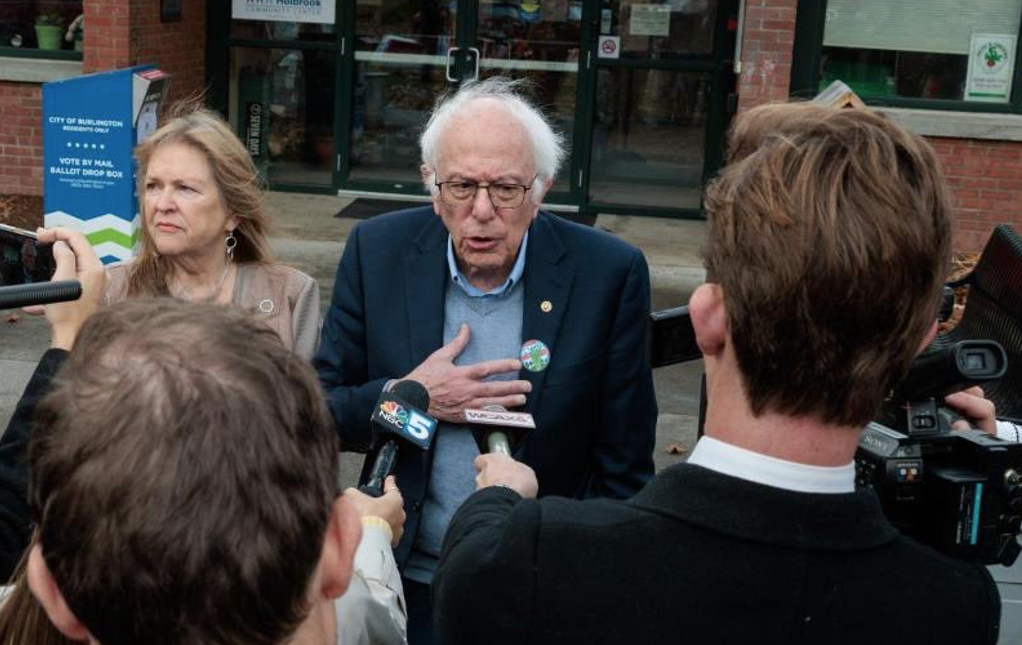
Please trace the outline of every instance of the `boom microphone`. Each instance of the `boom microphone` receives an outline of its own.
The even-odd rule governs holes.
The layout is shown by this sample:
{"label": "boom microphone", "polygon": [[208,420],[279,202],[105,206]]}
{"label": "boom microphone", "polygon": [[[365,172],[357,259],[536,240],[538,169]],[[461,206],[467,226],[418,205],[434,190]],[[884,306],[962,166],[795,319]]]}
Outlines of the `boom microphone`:
{"label": "boom microphone", "polygon": [[77,280],[63,280],[41,283],[33,283],[0,287],[0,310],[76,300],[81,296],[81,283]]}
{"label": "boom microphone", "polygon": [[390,436],[378,452],[368,479],[358,490],[376,498],[383,495],[383,482],[390,475],[396,462],[399,438],[423,450],[429,449],[438,422],[423,411],[428,409],[430,400],[428,392],[422,384],[413,380],[403,380],[396,383],[388,390],[383,392],[376,404],[371,419],[376,434]]}

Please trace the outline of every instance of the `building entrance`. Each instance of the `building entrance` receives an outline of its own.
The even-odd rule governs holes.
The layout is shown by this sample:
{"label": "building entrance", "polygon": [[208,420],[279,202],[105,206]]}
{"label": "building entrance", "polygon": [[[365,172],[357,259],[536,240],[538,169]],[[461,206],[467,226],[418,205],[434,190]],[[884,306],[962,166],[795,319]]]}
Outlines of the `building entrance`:
{"label": "building entrance", "polygon": [[718,168],[734,80],[730,72],[738,0],[357,0],[337,3],[333,25],[243,20],[231,16],[228,3],[211,3],[211,29],[224,35],[222,53],[210,52],[213,95],[243,137],[274,187],[414,200],[426,198],[419,175],[418,135],[437,97],[466,80],[497,75],[529,78],[534,98],[566,138],[571,154],[545,201],[553,209],[687,216],[699,215],[703,181]]}

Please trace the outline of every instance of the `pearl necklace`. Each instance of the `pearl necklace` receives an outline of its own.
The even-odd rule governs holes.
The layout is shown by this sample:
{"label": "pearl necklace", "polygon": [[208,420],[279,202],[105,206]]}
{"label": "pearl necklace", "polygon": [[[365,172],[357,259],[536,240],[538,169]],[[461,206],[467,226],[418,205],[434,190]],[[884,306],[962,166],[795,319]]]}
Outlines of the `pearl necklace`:
{"label": "pearl necklace", "polygon": [[213,301],[221,294],[225,280],[231,267],[231,263],[229,261],[225,266],[224,270],[219,279],[215,288],[211,294],[202,298],[192,299],[190,290],[182,285],[178,284],[178,293],[175,297],[194,303],[208,303]]}

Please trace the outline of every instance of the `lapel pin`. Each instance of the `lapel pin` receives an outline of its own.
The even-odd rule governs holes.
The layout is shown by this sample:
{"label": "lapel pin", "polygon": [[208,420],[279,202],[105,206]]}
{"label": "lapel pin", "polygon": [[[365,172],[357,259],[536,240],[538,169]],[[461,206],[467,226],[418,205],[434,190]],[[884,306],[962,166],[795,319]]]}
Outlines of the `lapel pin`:
{"label": "lapel pin", "polygon": [[541,311],[545,313],[550,313],[553,308],[553,304],[549,300],[545,300],[541,302],[540,307]]}
{"label": "lapel pin", "polygon": [[551,358],[551,353],[549,349],[542,341],[536,340],[530,340],[523,343],[520,353],[520,361],[525,369],[532,372],[540,372],[546,369],[550,362]]}

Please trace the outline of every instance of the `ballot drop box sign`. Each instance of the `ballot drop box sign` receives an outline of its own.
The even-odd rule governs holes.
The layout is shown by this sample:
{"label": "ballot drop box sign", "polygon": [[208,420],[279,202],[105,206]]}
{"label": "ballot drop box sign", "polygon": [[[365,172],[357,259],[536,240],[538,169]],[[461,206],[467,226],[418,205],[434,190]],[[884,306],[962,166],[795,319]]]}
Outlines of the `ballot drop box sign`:
{"label": "ballot drop box sign", "polygon": [[156,129],[159,110],[169,82],[169,76],[151,64],[46,83],[43,87],[44,219],[46,227],[63,226],[84,233],[105,264],[133,258],[140,225],[135,177],[134,146]]}

